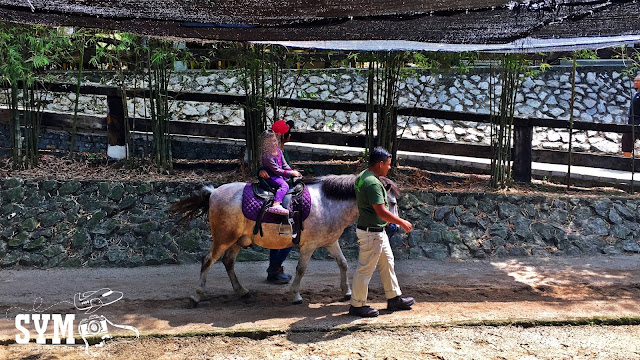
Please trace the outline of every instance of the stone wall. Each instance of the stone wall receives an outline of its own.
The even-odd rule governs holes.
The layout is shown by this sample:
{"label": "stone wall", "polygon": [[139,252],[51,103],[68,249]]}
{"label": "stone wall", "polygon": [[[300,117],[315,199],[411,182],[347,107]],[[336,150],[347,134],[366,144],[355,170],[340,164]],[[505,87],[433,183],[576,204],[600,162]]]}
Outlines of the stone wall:
{"label": "stone wall", "polygon": [[[95,267],[126,266],[198,262],[210,247],[210,235],[205,217],[194,220],[186,227],[174,226],[174,219],[168,218],[165,212],[171,202],[188,195],[202,184],[163,182],[125,182],[41,180],[12,178],[0,180],[0,266],[7,267],[21,265],[30,267],[83,266]],[[392,237],[391,242],[397,258],[470,258],[600,254],[618,254],[626,252],[640,252],[640,201],[636,198],[571,197],[536,195],[511,195],[407,191],[400,201],[402,215],[414,224],[415,229],[405,238],[399,235]],[[345,231],[340,242],[346,257],[354,260],[358,253],[353,225]],[[241,250],[239,260],[268,260],[268,250],[257,247]],[[329,259],[326,249],[319,249],[314,254],[315,259]],[[290,258],[296,259],[298,254],[295,248]]]}
{"label": "stone wall", "polygon": [[547,195],[514,195],[454,193],[450,194],[421,191],[412,191],[405,194],[400,204],[405,216],[413,221],[416,229],[409,234],[407,252],[416,256],[464,258],[474,257],[483,258],[490,256],[533,256],[599,254],[618,254],[626,252],[639,252],[640,228],[639,224],[640,218],[639,200],[635,198],[574,197]]}
{"label": "stone wall", "polygon": [[[432,75],[423,70],[412,70],[406,74],[399,86],[399,106],[412,106],[477,113],[489,113],[489,85],[494,80],[488,68],[479,67],[466,74],[449,73]],[[578,68],[574,114],[575,120],[626,124],[631,88],[629,77],[621,74],[624,68],[612,66],[584,66]],[[310,98],[334,101],[361,103],[366,101],[366,71],[358,69],[325,69],[321,70],[290,70],[283,80],[283,97]],[[517,97],[516,115],[558,119],[569,119],[571,90],[570,67],[557,66],[534,77],[524,79]],[[471,143],[488,144],[490,140],[490,127],[483,124],[421,118],[400,117],[399,126],[402,137]],[[284,109],[281,117],[295,121],[297,129],[357,133],[364,133],[365,113],[303,109]],[[240,72],[221,70],[203,74],[198,71],[180,72],[171,78],[171,89],[178,90],[233,94],[243,94]],[[174,119],[237,125],[243,125],[243,110],[237,106],[192,102],[173,102]],[[574,150],[607,153],[620,153],[620,134],[583,131],[574,136]],[[544,149],[568,149],[568,131],[535,128],[533,148]],[[89,114],[104,114],[106,110],[106,97],[94,96],[80,96],[80,111]],[[75,94],[47,94],[47,109],[59,111],[72,111]],[[110,72],[87,73],[86,83],[115,85]],[[129,101],[129,113],[141,117],[149,117],[149,111],[140,98]],[[59,76],[65,81],[75,83],[72,72]],[[147,83],[142,80],[135,83],[131,81],[129,86],[144,87]],[[267,78],[267,87],[272,82]]]}
{"label": "stone wall", "polygon": [[[188,139],[174,137],[172,141],[172,154],[174,159],[238,159],[243,157],[245,147],[243,142],[239,142],[208,140],[202,140],[195,142]],[[101,153],[106,154],[108,140],[106,134],[100,133],[89,134],[85,133],[76,133],[74,150],[78,152],[95,153]],[[40,149],[68,151],[70,145],[71,137],[69,132],[49,129],[42,132],[39,147]],[[152,149],[152,143],[144,136],[135,136],[134,141],[135,148],[133,153],[138,156],[144,154],[150,154]],[[0,155],[4,152],[8,153],[8,149],[1,149],[3,147],[10,147],[10,140],[8,136],[3,136],[4,133],[9,134],[9,126],[0,124]]]}

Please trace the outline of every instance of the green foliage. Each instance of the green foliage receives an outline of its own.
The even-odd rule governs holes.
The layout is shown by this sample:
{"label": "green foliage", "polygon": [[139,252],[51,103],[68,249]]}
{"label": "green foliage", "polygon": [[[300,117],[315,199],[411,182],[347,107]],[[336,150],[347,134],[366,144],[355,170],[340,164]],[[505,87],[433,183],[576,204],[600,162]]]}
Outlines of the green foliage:
{"label": "green foliage", "polygon": [[133,34],[114,32],[102,32],[95,35],[95,54],[90,60],[91,64],[99,68],[106,65],[121,69],[125,58],[131,57],[137,52],[141,51],[141,38]]}
{"label": "green foliage", "polygon": [[624,59],[627,67],[622,73],[632,79],[638,75],[640,71],[640,51],[635,48],[627,48],[626,46],[622,46],[617,49],[617,54],[613,57]]}
{"label": "green foliage", "polygon": [[297,98],[300,99],[316,99],[319,97],[317,93],[311,93],[302,90],[297,92]]}
{"label": "green foliage", "polygon": [[70,47],[70,39],[57,29],[51,29],[38,26],[20,25],[0,23],[0,86],[7,88],[7,106],[11,113],[10,125],[11,149],[13,166],[17,168],[34,167],[38,161],[38,147],[39,143],[43,93],[38,86],[47,76],[45,70],[54,69],[67,54],[66,50]]}
{"label": "green foliage", "polygon": [[598,59],[597,53],[593,50],[586,49],[584,50],[578,50],[574,52],[576,58],[579,59]]}
{"label": "green foliage", "polygon": [[410,54],[412,64],[419,68],[426,69],[433,73],[445,72],[445,73],[453,71],[460,73],[468,73],[478,59],[478,54],[469,52],[465,53],[441,52],[411,52]]}
{"label": "green foliage", "polygon": [[244,103],[245,121],[246,157],[248,163],[248,167],[249,173],[255,173],[259,167],[259,163],[261,156],[259,143],[260,135],[266,128],[266,111],[269,93],[265,83],[265,78],[268,73],[266,57],[266,47],[261,45],[245,45],[242,49],[242,54],[239,58],[238,62],[241,68],[241,73],[240,77],[248,100]]}
{"label": "green foliage", "polygon": [[572,52],[572,56],[564,57],[560,58],[563,60],[572,62],[575,60],[592,60],[599,59],[596,52],[594,50],[590,50],[586,49],[587,50],[579,50]]}
{"label": "green foliage", "polygon": [[75,147],[75,138],[77,130],[78,113],[79,105],[80,91],[83,81],[84,57],[86,48],[93,46],[95,47],[96,40],[95,31],[81,28],[78,28],[73,31],[71,37],[69,53],[69,57],[73,57],[75,52],[78,52],[76,83],[76,95],[74,103],[74,110],[72,123],[71,138],[69,146],[69,157],[73,159]]}
{"label": "green foliage", "polygon": [[511,150],[513,135],[513,120],[516,102],[516,96],[522,80],[524,76],[532,76],[531,63],[521,54],[503,54],[500,59],[500,76],[492,75],[492,78],[497,78],[500,82],[501,92],[496,91],[496,84],[491,80],[490,87],[491,135],[491,144],[492,152],[490,185],[495,188],[506,188],[512,184],[511,161]]}
{"label": "green foliage", "polygon": [[42,76],[42,70],[50,65],[54,67],[63,57],[65,53],[61,50],[69,47],[69,39],[57,30],[36,26],[0,24],[0,79],[10,84],[19,81],[26,81],[32,83]]}
{"label": "green foliage", "polygon": [[170,41],[153,39],[147,39],[146,46],[143,47],[148,63],[146,67],[150,93],[151,95],[149,99],[151,110],[151,116],[153,127],[153,140],[156,165],[159,171],[173,173],[173,163],[171,143],[171,135],[169,131],[169,123],[172,117],[171,110],[171,100],[169,96],[169,82],[173,72],[174,63],[177,61],[188,61],[193,59],[193,54],[185,47],[177,46]]}

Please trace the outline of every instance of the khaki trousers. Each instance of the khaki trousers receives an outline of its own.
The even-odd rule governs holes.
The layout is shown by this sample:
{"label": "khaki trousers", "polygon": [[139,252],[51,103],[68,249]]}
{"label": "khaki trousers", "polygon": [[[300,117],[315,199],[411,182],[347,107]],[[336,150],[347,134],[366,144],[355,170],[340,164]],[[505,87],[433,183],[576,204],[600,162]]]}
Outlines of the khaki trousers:
{"label": "khaki trousers", "polygon": [[400,290],[394,268],[394,258],[386,232],[368,232],[357,228],[356,232],[358,240],[359,250],[359,263],[354,275],[352,289],[351,305],[355,307],[360,307],[366,305],[368,293],[368,286],[374,271],[377,267],[385,292],[386,299],[390,299],[402,294]]}

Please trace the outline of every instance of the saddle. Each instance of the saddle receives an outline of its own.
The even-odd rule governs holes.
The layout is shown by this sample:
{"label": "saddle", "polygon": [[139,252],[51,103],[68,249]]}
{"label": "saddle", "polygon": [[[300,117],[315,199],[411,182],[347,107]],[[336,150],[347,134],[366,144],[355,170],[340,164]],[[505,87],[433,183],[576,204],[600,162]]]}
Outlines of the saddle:
{"label": "saddle", "polygon": [[[256,197],[263,200],[269,200],[273,201],[277,189],[273,188],[265,179],[258,177],[258,183],[253,183],[252,186],[253,192]],[[297,199],[301,197],[304,191],[306,186],[301,180],[301,178],[294,178],[287,181],[289,185],[289,189],[285,196],[289,196],[293,199]]]}
{"label": "saddle", "polygon": [[[301,178],[295,178],[287,181],[290,188],[283,201],[283,205],[290,209],[289,216],[267,213],[267,209],[272,206],[275,194],[277,189],[272,187],[265,179],[258,177],[258,183],[250,184],[253,198],[262,203],[258,212],[253,232],[254,237],[259,232],[260,236],[264,236],[262,226],[262,222],[276,223],[280,223],[279,234],[282,236],[292,236],[292,243],[299,244],[303,227],[303,221],[308,215],[308,211],[304,211],[304,205],[309,202],[305,197],[305,193],[306,185],[302,183]],[[301,211],[306,213],[301,217]]]}

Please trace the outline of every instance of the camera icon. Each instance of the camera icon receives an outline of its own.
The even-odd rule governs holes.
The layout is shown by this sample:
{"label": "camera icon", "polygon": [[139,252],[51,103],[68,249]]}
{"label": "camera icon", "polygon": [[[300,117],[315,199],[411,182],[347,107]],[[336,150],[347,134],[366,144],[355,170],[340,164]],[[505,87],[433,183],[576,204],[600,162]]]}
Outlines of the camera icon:
{"label": "camera icon", "polygon": [[[80,322],[78,326],[78,330],[85,344],[85,352],[89,355],[95,355],[89,350],[90,342],[100,341],[92,345],[97,348],[104,347],[107,339],[113,339],[113,336],[109,332],[108,324],[109,325],[116,328],[129,330],[135,332],[135,339],[139,338],[139,331],[134,327],[127,325],[121,325],[115,324],[108,320],[105,316],[99,315],[90,315],[89,318],[83,319]],[[121,340],[116,342],[132,342],[130,341],[125,341]]]}
{"label": "camera icon", "polygon": [[[100,315],[92,315],[88,318],[82,320],[79,324],[78,328],[80,333],[83,338],[94,336],[102,336],[103,339],[107,338],[111,338],[108,332],[107,325],[107,320],[104,316]],[[107,337],[103,336],[106,335]]]}

